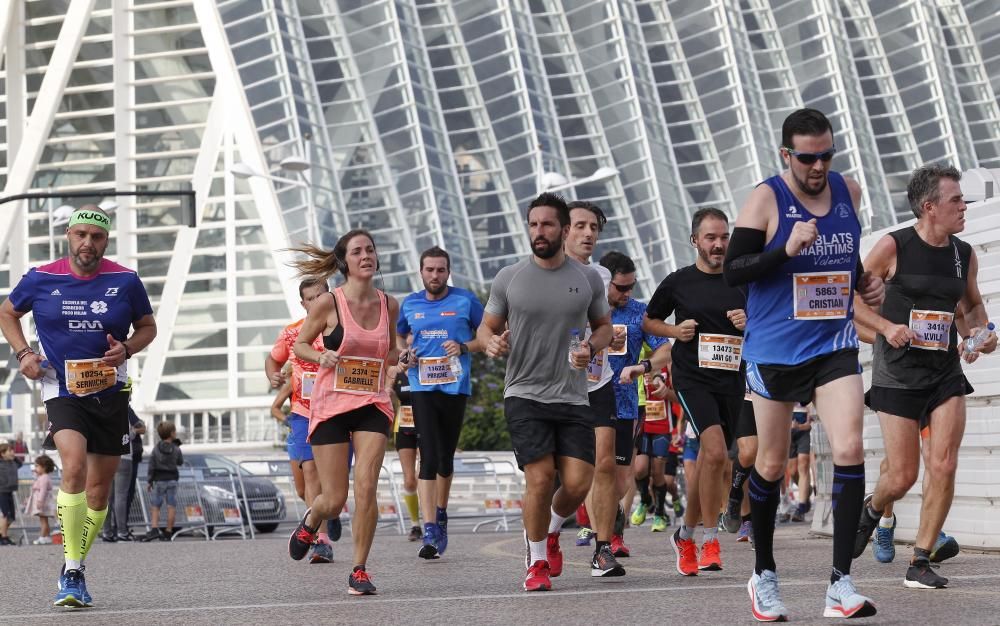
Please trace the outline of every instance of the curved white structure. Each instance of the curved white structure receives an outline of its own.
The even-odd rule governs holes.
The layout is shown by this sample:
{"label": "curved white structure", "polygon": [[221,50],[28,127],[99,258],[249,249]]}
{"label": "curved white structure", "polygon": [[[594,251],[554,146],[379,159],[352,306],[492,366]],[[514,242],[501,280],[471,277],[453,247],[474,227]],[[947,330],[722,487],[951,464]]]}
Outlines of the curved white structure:
{"label": "curved white structure", "polygon": [[[963,169],[1000,166],[1000,60],[996,3],[984,0],[332,0],[20,0],[0,3],[0,179],[6,196],[30,191],[167,190],[190,183],[197,194],[197,228],[185,228],[175,200],[119,198],[113,256],[142,275],[156,306],[161,336],[134,362],[138,411],[178,419],[194,441],[260,441],[274,436],[261,362],[280,326],[301,313],[287,248],[309,240],[328,247],[350,227],[368,227],[378,239],[384,287],[395,294],[418,289],[418,254],[435,243],[452,252],[454,283],[483,291],[499,268],[528,253],[524,213],[548,171],[568,182],[563,194],[595,200],[608,212],[609,223],[596,256],[615,247],[635,257],[639,271],[639,296],[647,297],[668,271],[694,260],[688,230],[692,212],[713,205],[733,215],[755,183],[781,166],[777,151],[781,120],[794,108],[813,105],[829,113],[837,129],[838,166],[864,185],[863,221],[878,230],[906,218],[905,181],[908,171],[925,159],[947,159]],[[8,203],[0,209],[0,293],[28,267],[65,253],[52,213],[62,201]],[[22,394],[0,407],[0,431],[30,429],[31,397]],[[233,176],[236,163],[264,176]],[[1,394],[13,377],[0,378]]]}

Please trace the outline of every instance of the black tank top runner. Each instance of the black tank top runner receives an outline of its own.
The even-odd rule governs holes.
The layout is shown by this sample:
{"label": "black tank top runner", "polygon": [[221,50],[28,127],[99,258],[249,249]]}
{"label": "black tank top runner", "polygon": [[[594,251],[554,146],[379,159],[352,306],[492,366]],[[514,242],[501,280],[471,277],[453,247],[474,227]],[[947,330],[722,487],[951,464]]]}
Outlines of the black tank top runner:
{"label": "black tank top runner", "polygon": [[[965,292],[972,249],[970,245],[951,235],[948,246],[935,247],[923,241],[913,226],[890,233],[896,243],[896,272],[886,284],[886,295],[880,311],[882,317],[896,324],[909,325],[912,309],[954,313],[961,298]],[[908,346],[897,349],[892,347],[882,335],[877,335],[874,350],[872,386],[908,389],[922,389],[932,387],[947,379],[963,375],[957,349],[957,327],[952,323],[949,333],[949,349],[945,351],[921,349]]]}

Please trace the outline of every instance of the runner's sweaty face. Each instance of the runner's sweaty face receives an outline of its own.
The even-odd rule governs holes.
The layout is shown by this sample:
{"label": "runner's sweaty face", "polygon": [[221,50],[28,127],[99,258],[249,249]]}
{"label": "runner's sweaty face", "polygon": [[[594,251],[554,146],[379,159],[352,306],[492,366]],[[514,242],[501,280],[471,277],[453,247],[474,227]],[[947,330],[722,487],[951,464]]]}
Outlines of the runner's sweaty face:
{"label": "runner's sweaty face", "polygon": [[728,225],[725,221],[710,216],[704,218],[699,225],[698,232],[693,239],[699,258],[712,270],[716,270],[722,267],[728,246],[730,235]]}
{"label": "runner's sweaty face", "polygon": [[582,208],[575,208],[570,210],[570,229],[565,241],[566,252],[575,258],[589,260],[599,237],[599,224],[596,216],[592,211]]}
{"label": "runner's sweaty face", "polygon": [[108,232],[97,226],[86,224],[76,224],[67,230],[67,238],[72,262],[75,267],[85,273],[91,273],[97,269],[108,245]]}
{"label": "runner's sweaty face", "polygon": [[[801,163],[796,156],[783,149],[782,156],[789,168],[790,173],[799,191],[810,196],[818,196],[827,188],[827,177],[832,165],[832,160],[826,161],[819,159],[809,165]],[[792,135],[792,149],[797,152],[806,153],[821,153],[835,148],[831,131],[827,131],[820,135]]]}
{"label": "runner's sweaty face", "polygon": [[627,305],[630,296],[636,284],[635,272],[631,272],[626,274],[618,273],[614,274],[607,289],[607,298],[610,306],[614,308],[621,308]]}
{"label": "runner's sweaty face", "polygon": [[528,217],[529,235],[534,255],[542,259],[550,259],[557,255],[562,248],[564,239],[569,229],[568,225],[564,227],[560,225],[557,209],[543,205],[535,207],[531,210]]}
{"label": "runner's sweaty face", "polygon": [[369,278],[373,276],[378,265],[377,256],[374,244],[370,238],[363,234],[357,234],[347,242],[345,260],[347,264],[349,276]]}
{"label": "runner's sweaty face", "polygon": [[448,260],[443,257],[429,257],[424,258],[421,268],[421,277],[424,287],[428,294],[437,296],[444,292],[447,287],[450,274],[448,267]]}

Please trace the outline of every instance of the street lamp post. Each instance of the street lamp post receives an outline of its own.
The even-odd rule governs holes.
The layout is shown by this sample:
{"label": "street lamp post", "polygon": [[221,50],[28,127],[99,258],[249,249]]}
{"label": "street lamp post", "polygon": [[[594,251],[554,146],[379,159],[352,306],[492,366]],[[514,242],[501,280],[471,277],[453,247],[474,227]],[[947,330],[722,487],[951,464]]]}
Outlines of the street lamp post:
{"label": "street lamp post", "polygon": [[320,245],[319,229],[315,207],[313,203],[311,186],[306,178],[306,173],[311,166],[309,162],[299,156],[291,156],[282,160],[279,164],[283,170],[299,174],[303,178],[299,179],[287,178],[266,173],[258,172],[244,162],[239,162],[230,167],[230,171],[236,178],[245,179],[256,177],[302,188],[307,192],[307,215],[309,235],[315,244]]}

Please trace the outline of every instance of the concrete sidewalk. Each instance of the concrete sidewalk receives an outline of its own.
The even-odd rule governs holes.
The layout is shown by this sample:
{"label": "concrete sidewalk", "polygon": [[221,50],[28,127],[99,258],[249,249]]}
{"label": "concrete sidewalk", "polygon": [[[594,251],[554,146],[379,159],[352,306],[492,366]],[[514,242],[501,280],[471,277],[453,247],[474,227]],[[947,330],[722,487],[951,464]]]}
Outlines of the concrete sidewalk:
{"label": "concrete sidewalk", "polygon": [[[336,547],[336,564],[318,565],[291,561],[286,554],[286,535],[266,535],[254,541],[228,539],[209,543],[190,539],[169,543],[96,545],[88,561],[88,585],[97,607],[71,611],[51,606],[62,556],[59,546],[0,548],[0,623],[111,623],[141,624],[298,623],[407,624],[429,623],[508,624],[550,623],[563,624],[751,624],[746,584],[754,559],[748,544],[736,544],[734,535],[722,534],[724,570],[687,578],[677,575],[667,533],[652,534],[647,526],[626,531],[634,556],[624,560],[629,575],[616,579],[592,579],[589,574],[590,549],[574,547],[573,530],[562,533],[566,567],[552,592],[527,594],[520,590],[524,571],[521,533],[453,533],[446,557],[430,562],[416,558],[417,545],[390,531],[379,530],[368,568],[380,593],[375,597],[349,598],[346,591],[351,558],[349,534]],[[1000,555],[961,554],[939,570],[953,581],[950,590],[914,591],[901,585],[909,550],[900,545],[896,564],[876,564],[868,552],[854,564],[859,590],[875,599],[879,615],[858,622],[873,624],[994,624],[1000,621]],[[810,537],[804,525],[783,525],[775,538],[784,599],[795,623],[832,623],[821,617],[831,555],[830,540]]]}

